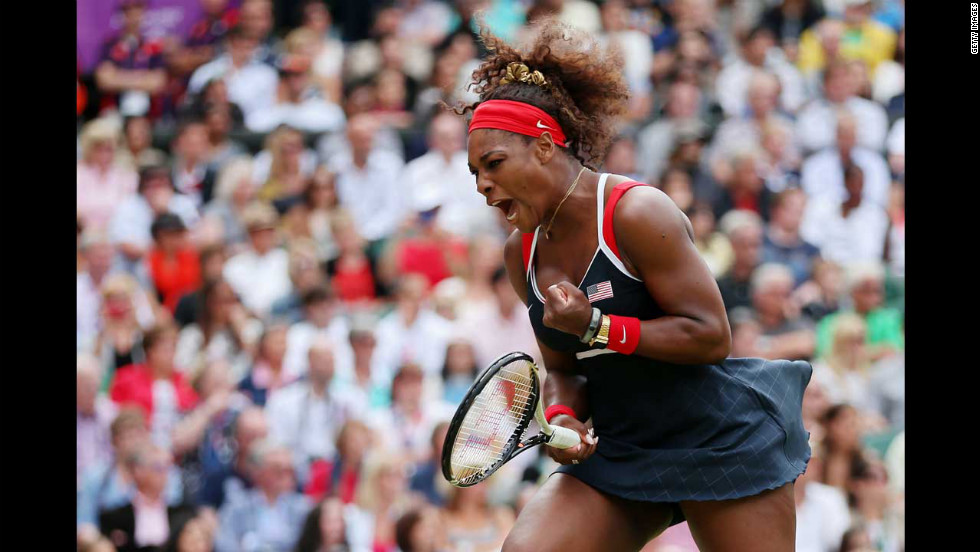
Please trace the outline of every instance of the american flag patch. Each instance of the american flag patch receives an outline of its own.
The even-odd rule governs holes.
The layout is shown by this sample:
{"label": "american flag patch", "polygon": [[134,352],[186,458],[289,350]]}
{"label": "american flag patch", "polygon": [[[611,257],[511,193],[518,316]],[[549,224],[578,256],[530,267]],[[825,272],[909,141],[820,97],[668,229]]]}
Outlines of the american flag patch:
{"label": "american flag patch", "polygon": [[610,281],[606,281],[593,285],[587,287],[587,296],[590,303],[609,298],[614,296]]}

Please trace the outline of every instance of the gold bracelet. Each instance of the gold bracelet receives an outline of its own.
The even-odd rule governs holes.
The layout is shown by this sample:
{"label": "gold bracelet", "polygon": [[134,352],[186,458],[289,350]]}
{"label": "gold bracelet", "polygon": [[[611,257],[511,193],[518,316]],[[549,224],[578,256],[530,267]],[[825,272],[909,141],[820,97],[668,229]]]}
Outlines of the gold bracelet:
{"label": "gold bracelet", "polygon": [[604,348],[605,348],[608,342],[611,320],[608,315],[602,315],[602,319],[600,327],[597,333],[589,343],[590,347],[598,343]]}

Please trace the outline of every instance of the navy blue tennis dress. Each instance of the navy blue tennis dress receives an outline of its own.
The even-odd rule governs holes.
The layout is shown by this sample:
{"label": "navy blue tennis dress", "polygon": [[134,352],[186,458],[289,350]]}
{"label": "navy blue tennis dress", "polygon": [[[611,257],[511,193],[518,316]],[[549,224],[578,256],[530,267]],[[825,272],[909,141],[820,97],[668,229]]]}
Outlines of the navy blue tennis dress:
{"label": "navy blue tennis dress", "polygon": [[[813,371],[808,362],[738,358],[711,365],[677,365],[582,344],[577,337],[543,325],[543,297],[536,284],[533,256],[538,233],[526,234],[524,245],[529,315],[537,338],[551,349],[575,354],[585,377],[595,434],[600,438],[595,453],[579,465],[563,465],[556,471],[571,475],[601,491],[626,499],[672,504],[675,514],[672,525],[684,520],[677,502],[732,499],[754,495],[793,481],[803,473],[810,457],[809,436],[802,423],[802,396]],[[579,287],[602,312],[648,320],[665,315],[640,280],[629,274],[618,256],[612,230],[612,212],[619,197],[638,182],[623,182],[614,188],[607,207],[603,205],[606,174],[601,174],[598,186],[598,250]]]}

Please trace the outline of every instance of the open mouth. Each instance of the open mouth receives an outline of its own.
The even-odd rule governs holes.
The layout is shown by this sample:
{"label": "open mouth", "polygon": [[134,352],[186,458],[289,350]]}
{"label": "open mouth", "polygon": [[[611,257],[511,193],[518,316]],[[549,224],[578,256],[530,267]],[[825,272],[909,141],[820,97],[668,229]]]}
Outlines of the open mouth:
{"label": "open mouth", "polygon": [[516,201],[509,199],[504,199],[496,201],[493,205],[498,208],[504,213],[507,220],[512,223],[517,220],[518,208]]}

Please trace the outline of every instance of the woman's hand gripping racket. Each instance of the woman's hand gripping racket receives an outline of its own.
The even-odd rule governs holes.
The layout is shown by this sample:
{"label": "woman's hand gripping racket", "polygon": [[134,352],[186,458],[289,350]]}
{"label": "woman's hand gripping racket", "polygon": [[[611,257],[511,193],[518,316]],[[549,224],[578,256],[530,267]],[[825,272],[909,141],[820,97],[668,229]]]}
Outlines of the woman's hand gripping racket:
{"label": "woman's hand gripping racket", "polygon": [[[549,424],[545,418],[540,399],[540,386],[537,368],[529,354],[513,352],[499,358],[482,372],[470,389],[455,413],[448,430],[442,453],[442,472],[447,481],[458,487],[468,487],[483,481],[513,457],[539,444],[565,449],[582,443],[579,434],[574,430]],[[541,428],[540,433],[526,440],[522,439],[533,417]]]}

